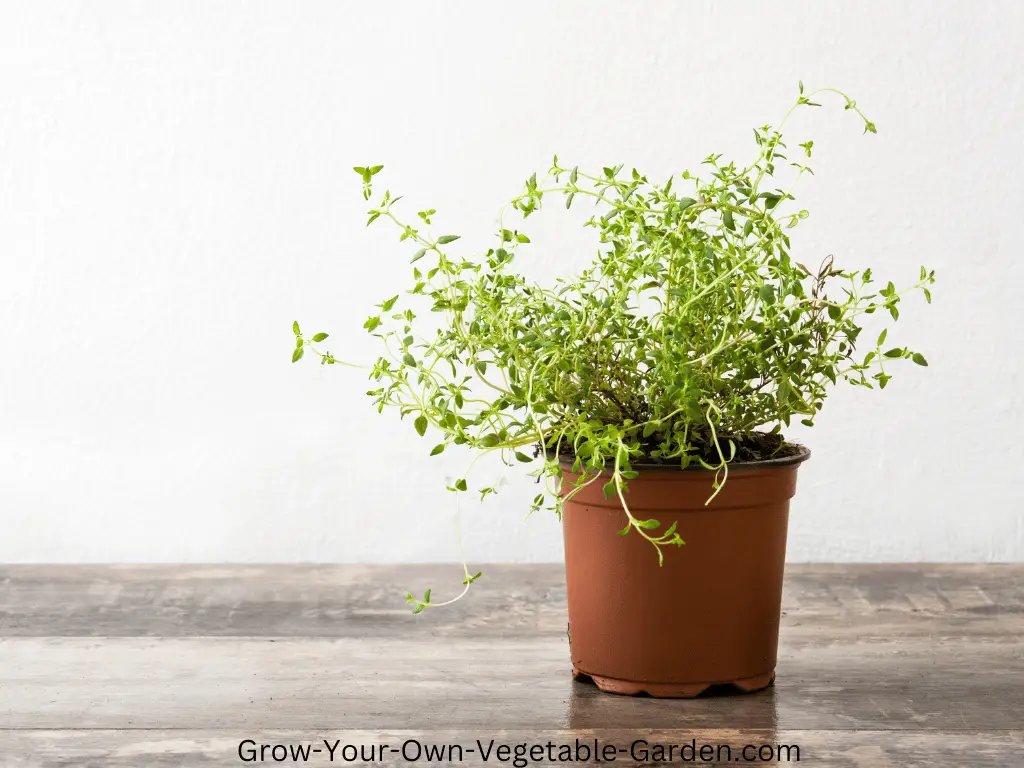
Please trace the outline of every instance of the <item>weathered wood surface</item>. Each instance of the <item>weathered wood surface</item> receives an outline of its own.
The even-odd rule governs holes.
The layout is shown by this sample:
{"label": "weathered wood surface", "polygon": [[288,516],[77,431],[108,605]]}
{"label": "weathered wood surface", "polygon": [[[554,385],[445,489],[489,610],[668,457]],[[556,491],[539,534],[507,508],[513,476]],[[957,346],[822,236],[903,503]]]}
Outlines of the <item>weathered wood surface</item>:
{"label": "weathered wood surface", "polygon": [[[457,568],[438,566],[0,566],[0,766],[102,766],[239,765],[238,742],[302,744],[327,739],[357,744],[421,742],[472,744],[478,738],[517,743],[599,738],[626,748],[636,738],[675,743],[797,744],[804,763],[837,765],[1024,765],[1024,565],[907,566],[813,566],[788,567],[777,685],[759,694],[680,701],[612,697],[569,678],[563,576],[557,566],[491,566],[466,601],[446,609],[410,616],[401,594],[431,586],[439,593],[458,580]],[[311,756],[310,764],[328,764],[327,751]],[[402,755],[387,755],[384,763],[403,764]],[[619,755],[616,764],[634,764],[628,755]]]}

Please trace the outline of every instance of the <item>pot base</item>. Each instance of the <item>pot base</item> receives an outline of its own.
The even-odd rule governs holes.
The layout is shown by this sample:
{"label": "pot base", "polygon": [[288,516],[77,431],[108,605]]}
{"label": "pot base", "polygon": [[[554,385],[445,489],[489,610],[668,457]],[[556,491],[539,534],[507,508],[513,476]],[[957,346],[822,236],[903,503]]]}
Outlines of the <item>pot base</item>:
{"label": "pot base", "polygon": [[646,695],[656,698],[695,698],[713,686],[731,686],[742,693],[750,693],[764,689],[773,684],[775,677],[774,670],[766,674],[727,681],[696,683],[663,683],[630,681],[590,674],[580,670],[573,665],[573,678],[580,682],[591,681],[603,692],[631,696]]}

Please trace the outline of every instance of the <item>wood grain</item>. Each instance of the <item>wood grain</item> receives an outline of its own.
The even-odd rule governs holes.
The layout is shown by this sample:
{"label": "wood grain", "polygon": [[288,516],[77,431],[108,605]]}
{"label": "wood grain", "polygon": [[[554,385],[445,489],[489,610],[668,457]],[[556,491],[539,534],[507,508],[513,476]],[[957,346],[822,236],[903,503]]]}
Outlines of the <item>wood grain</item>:
{"label": "wood grain", "polygon": [[[457,566],[166,566],[22,566],[0,566],[0,637],[55,636],[166,637],[203,636],[286,637],[467,636],[547,636],[565,629],[565,584],[560,565],[484,565],[484,576],[474,587],[471,597],[443,610],[410,617],[402,594],[432,586],[439,597],[455,589],[462,576]],[[1007,635],[1024,629],[1024,564],[927,566],[909,565],[790,565],[787,569],[783,607],[784,634],[792,641],[817,643],[817,633],[927,636],[940,631],[958,636]]]}
{"label": "wood grain", "polygon": [[[556,566],[490,566],[470,599],[448,609],[410,616],[401,593],[430,586],[441,592],[458,574],[445,566],[7,566],[0,568],[0,765],[32,766],[239,765],[238,741],[301,743],[327,738],[367,744],[389,739],[469,743],[478,738],[564,743],[581,735],[627,744],[637,738],[733,744],[789,743],[801,746],[803,763],[838,765],[1024,765],[1024,565],[791,566],[787,572],[777,685],[763,693],[678,701],[608,696],[569,677],[562,573]],[[327,764],[322,754],[309,764]]]}

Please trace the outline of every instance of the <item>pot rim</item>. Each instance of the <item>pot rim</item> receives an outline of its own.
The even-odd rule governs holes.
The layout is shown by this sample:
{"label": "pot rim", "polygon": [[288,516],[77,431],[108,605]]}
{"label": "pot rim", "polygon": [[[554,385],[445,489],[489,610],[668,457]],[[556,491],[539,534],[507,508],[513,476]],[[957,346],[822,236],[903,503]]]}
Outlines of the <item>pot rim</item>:
{"label": "pot rim", "polygon": [[[729,462],[727,466],[730,472],[734,470],[752,470],[793,466],[803,463],[811,457],[811,450],[802,444],[790,443],[800,450],[795,455],[755,461]],[[675,464],[656,463],[652,461],[642,462],[631,462],[632,469],[639,471],[651,471],[693,473],[697,472],[712,473],[718,471],[706,469],[698,463],[682,468]],[[574,459],[567,457],[559,456],[559,462],[562,469],[571,472]]]}

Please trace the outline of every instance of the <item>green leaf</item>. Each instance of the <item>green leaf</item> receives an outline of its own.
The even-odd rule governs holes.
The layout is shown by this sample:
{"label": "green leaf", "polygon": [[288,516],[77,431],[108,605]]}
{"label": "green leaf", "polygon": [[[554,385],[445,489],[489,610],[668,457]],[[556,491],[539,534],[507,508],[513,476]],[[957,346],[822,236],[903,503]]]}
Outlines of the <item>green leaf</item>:
{"label": "green leaf", "polygon": [[298,322],[299,321],[294,321],[292,327],[293,334],[297,336],[301,335],[300,328]]}
{"label": "green leaf", "polygon": [[521,452],[517,451],[513,453],[517,460],[523,463],[528,463],[533,461],[533,458]]}
{"label": "green leaf", "polygon": [[461,237],[457,235],[444,235],[437,238],[437,243],[440,245],[448,244],[457,240]]}
{"label": "green leaf", "polygon": [[434,456],[439,454],[443,452],[447,444],[442,443],[435,446],[431,451],[429,455]]}
{"label": "green leaf", "polygon": [[421,414],[415,419],[414,426],[417,432],[421,437],[424,435],[429,423],[427,417]]}
{"label": "green leaf", "polygon": [[912,356],[912,360],[917,364],[923,366],[929,366],[925,358],[922,354],[915,352]]}
{"label": "green leaf", "polygon": [[380,305],[382,311],[387,311],[391,310],[397,301],[400,296],[396,295],[395,296],[387,300]]}
{"label": "green leaf", "polygon": [[430,604],[431,593],[431,589],[427,588],[425,591],[423,599],[423,604]]}
{"label": "green leaf", "polygon": [[417,362],[414,356],[411,353],[407,352],[403,355],[403,363],[409,367],[415,368],[417,366]]}
{"label": "green leaf", "polygon": [[884,357],[889,358],[898,358],[903,356],[904,350],[900,348],[892,348],[884,353]]}
{"label": "green leaf", "polygon": [[468,487],[468,482],[464,479],[460,479],[455,482],[455,488],[460,491],[467,491]]}
{"label": "green leaf", "polygon": [[321,342],[327,339],[329,335],[326,333],[321,332],[316,334],[312,338],[312,342]]}
{"label": "green leaf", "polygon": [[661,524],[659,520],[653,519],[649,519],[645,520],[640,520],[636,521],[636,525],[641,528],[650,530],[658,528]]}
{"label": "green leaf", "polygon": [[679,211],[683,211],[696,204],[697,201],[693,198],[687,197],[683,197],[676,201],[677,208]]}
{"label": "green leaf", "polygon": [[414,263],[423,258],[426,253],[426,248],[421,248],[415,253],[413,257],[410,261],[410,264]]}
{"label": "green leaf", "polygon": [[480,446],[487,448],[497,446],[500,441],[498,435],[492,433],[487,435],[480,439]]}
{"label": "green leaf", "polygon": [[628,534],[632,526],[632,522],[628,520],[624,528],[618,531],[618,534],[624,536]]}
{"label": "green leaf", "polygon": [[722,214],[722,218],[724,226],[731,231],[735,229],[735,224],[733,215],[732,211],[727,209]]}
{"label": "green leaf", "polygon": [[303,357],[304,351],[304,347],[301,346],[294,349],[291,360],[292,360],[293,364]]}
{"label": "green leaf", "polygon": [[774,304],[775,298],[775,292],[773,287],[768,284],[762,284],[758,290],[759,297],[764,304],[769,305]]}
{"label": "green leaf", "polygon": [[530,238],[526,235],[518,232],[515,236],[517,242],[525,244],[526,243],[531,243]]}
{"label": "green leaf", "polygon": [[877,341],[876,346],[880,347],[885,341],[887,334],[887,329],[883,329],[878,337]]}

